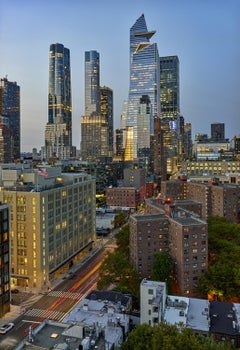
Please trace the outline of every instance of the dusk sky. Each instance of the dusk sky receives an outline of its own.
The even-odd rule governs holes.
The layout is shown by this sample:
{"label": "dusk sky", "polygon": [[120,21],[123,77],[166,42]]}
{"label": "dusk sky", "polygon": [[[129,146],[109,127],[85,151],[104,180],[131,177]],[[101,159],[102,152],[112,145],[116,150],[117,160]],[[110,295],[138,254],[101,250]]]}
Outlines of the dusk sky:
{"label": "dusk sky", "polygon": [[139,16],[144,13],[148,29],[157,31],[150,41],[158,43],[159,56],[178,55],[180,63],[180,108],[186,122],[192,122],[193,136],[197,132],[210,134],[210,124],[216,122],[225,122],[225,137],[231,138],[240,132],[240,0],[100,0],[64,0],[0,0],[0,78],[7,76],[9,81],[16,81],[21,89],[21,139],[22,151],[31,151],[34,146],[39,150],[44,144],[44,130],[48,119],[47,108],[49,49],[51,43],[60,43],[69,48],[71,57],[73,145],[80,149],[80,116],[84,114],[84,51],[97,50],[100,54],[100,84],[113,88],[114,100],[114,129],[119,127],[123,101],[127,99],[129,86],[129,30]]}

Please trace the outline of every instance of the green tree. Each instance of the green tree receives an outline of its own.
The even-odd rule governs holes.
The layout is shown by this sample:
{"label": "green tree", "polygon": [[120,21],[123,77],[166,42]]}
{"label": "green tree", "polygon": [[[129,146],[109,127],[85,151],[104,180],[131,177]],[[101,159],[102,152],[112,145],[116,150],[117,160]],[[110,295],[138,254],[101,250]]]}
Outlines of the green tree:
{"label": "green tree", "polygon": [[114,252],[109,252],[104,260],[102,265],[99,271],[99,279],[97,285],[97,289],[103,289],[108,288],[111,284],[114,289],[119,291],[123,293],[127,293],[133,295],[133,301],[134,307],[138,308],[140,300],[140,279],[137,272],[131,265],[129,259],[129,225],[124,225],[116,235],[116,241],[117,247]]}
{"label": "green tree", "polygon": [[146,324],[136,326],[136,328],[130,333],[126,342],[122,343],[121,350],[228,350],[233,349],[231,345],[227,343],[220,343],[216,342],[213,338],[206,338],[202,336],[198,336],[194,334],[192,330],[181,325],[172,325],[161,323],[158,326],[152,327]]}
{"label": "green tree", "polygon": [[154,258],[153,271],[153,280],[158,281],[162,281],[162,282],[166,281],[168,289],[168,293],[171,289],[172,283],[171,272],[172,274],[172,262],[171,258],[169,254],[165,252],[161,252],[163,253],[156,254]]}
{"label": "green tree", "polygon": [[116,214],[114,218],[114,227],[116,228],[121,226],[125,223],[126,223],[128,218],[128,214],[121,211],[117,213]]}
{"label": "green tree", "polygon": [[209,254],[209,267],[199,281],[199,289],[204,298],[208,294],[210,294],[219,300],[226,301],[236,297],[240,299],[240,268],[239,270],[240,262],[240,225],[229,222],[224,218],[216,216],[213,216],[208,218],[208,232]]}

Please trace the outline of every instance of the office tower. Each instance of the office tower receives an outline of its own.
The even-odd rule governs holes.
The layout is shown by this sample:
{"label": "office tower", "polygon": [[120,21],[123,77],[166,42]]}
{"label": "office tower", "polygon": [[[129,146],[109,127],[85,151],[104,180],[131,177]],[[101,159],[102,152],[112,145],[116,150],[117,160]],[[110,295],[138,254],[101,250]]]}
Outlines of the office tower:
{"label": "office tower", "polygon": [[192,156],[192,127],[191,123],[186,123],[184,127],[184,141],[183,139],[184,148],[185,158],[191,158]]}
{"label": "office tower", "polygon": [[170,176],[176,173],[178,161],[180,161],[184,153],[183,146],[184,124],[184,120],[182,116],[180,116],[180,104],[179,81],[179,61],[178,56],[167,56],[165,57],[160,57],[160,92],[161,114],[161,124],[163,132],[162,135],[163,139],[164,161],[166,162],[167,176]]}
{"label": "office tower", "polygon": [[225,140],[225,124],[223,123],[212,123],[211,126],[211,140],[215,142],[221,141],[220,142]]}
{"label": "office tower", "polygon": [[81,117],[81,158],[85,161],[93,161],[105,163],[109,162],[112,158],[113,154],[113,93],[111,89],[105,86],[100,88],[100,59],[98,51],[87,51],[85,54],[85,115]]}
{"label": "office tower", "polygon": [[0,115],[9,119],[9,128],[11,132],[12,136],[12,140],[11,161],[13,160],[20,159],[21,132],[20,119],[20,88],[16,82],[11,82],[6,78],[0,79]]}
{"label": "office tower", "polygon": [[11,228],[11,255],[12,285],[45,291],[51,284],[51,280],[64,270],[69,268],[69,264],[76,262],[92,249],[94,245],[96,230],[95,219],[95,179],[85,173],[61,173],[60,167],[51,167],[25,170],[23,165],[9,168],[1,166],[1,176],[2,190],[0,194],[0,202],[11,204],[10,220]]}
{"label": "office tower", "polygon": [[90,117],[93,113],[99,115],[100,111],[100,89],[99,91],[100,83],[100,59],[98,51],[86,51],[85,54],[85,115]]}
{"label": "office tower", "polygon": [[160,57],[160,90],[161,116],[162,118],[167,117],[169,118],[178,116],[180,113],[180,104],[179,81],[179,61],[178,56],[167,56],[165,57]]}
{"label": "office tower", "polygon": [[64,159],[68,159],[75,156],[76,151],[72,144],[72,113],[71,90],[70,59],[70,51],[61,44],[57,43],[50,46],[49,65],[49,83],[48,106],[48,122],[45,129],[45,145],[42,149],[42,158],[45,159],[53,158]]}
{"label": "office tower", "polygon": [[109,156],[107,139],[108,141],[108,126],[106,118],[100,115],[94,115],[90,116],[81,116],[81,157],[83,161],[89,161],[98,162],[106,160]]}
{"label": "office tower", "polygon": [[109,87],[103,86],[104,87],[100,87],[100,109],[101,115],[105,118],[107,123],[108,129],[107,138],[108,136],[107,142],[109,150],[108,151],[110,157],[114,156],[113,155],[113,91]]}
{"label": "office tower", "polygon": [[138,110],[139,112],[140,101],[143,95],[148,95],[151,105],[152,114],[150,120],[150,136],[152,136],[154,132],[154,117],[160,117],[160,67],[158,50],[156,43],[151,43],[150,38],[154,35],[155,31],[148,31],[147,28],[144,15],[142,14],[130,29],[130,81],[128,101],[128,107],[126,119],[126,127],[130,127],[133,128],[133,152],[132,150],[133,159],[137,157],[137,145],[138,141],[137,128]]}
{"label": "office tower", "polygon": [[10,311],[10,210],[9,205],[0,205],[0,264],[1,268],[0,281],[0,319],[5,314]]}

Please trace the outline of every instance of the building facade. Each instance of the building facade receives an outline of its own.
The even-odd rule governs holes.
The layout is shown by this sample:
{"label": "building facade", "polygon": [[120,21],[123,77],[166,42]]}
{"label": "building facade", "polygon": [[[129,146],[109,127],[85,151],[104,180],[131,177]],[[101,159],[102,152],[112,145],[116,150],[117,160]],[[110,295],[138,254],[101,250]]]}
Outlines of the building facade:
{"label": "building facade", "polygon": [[129,243],[130,247],[130,261],[132,265],[136,270],[141,277],[146,278],[151,278],[153,273],[154,258],[156,254],[168,251],[168,243],[169,221],[167,217],[163,213],[162,215],[155,213],[157,214],[141,215],[132,215],[130,218],[130,239]]}
{"label": "building facade", "polygon": [[32,169],[8,168],[2,169],[0,202],[10,204],[11,224],[11,254],[12,286],[19,286],[32,289],[43,290],[51,285],[51,279],[57,276],[57,274],[68,267],[76,261],[81,259],[94,245],[95,237],[95,183],[91,176],[86,174],[68,173],[62,174],[60,168],[49,167],[44,169]]}
{"label": "building facade", "polygon": [[197,297],[199,293],[198,290],[198,282],[200,278],[208,268],[208,232],[207,223],[195,217],[187,215],[184,211],[179,211],[178,213],[169,219],[170,223],[169,234],[169,253],[172,259],[174,267],[174,277],[175,275],[177,285],[181,294],[187,296]]}
{"label": "building facade", "polygon": [[48,102],[48,122],[45,129],[45,145],[42,149],[42,158],[48,160],[49,158],[68,159],[75,157],[76,151],[75,147],[72,146],[72,112],[71,89],[70,53],[69,49],[64,47],[62,44],[59,43],[50,45],[49,60],[49,79]]}
{"label": "building facade", "polygon": [[211,126],[211,140],[215,142],[220,142],[225,141],[225,124],[223,123],[212,123]]}
{"label": "building facade", "polygon": [[0,205],[0,269],[1,273],[0,278],[0,319],[5,314],[10,311],[10,277],[11,273],[10,268],[10,252],[11,254],[10,247],[10,239],[11,235],[10,228],[10,210],[9,205]]}
{"label": "building facade", "polygon": [[0,163],[9,163],[13,161],[13,138],[11,130],[9,126],[9,119],[8,117],[4,117],[0,115]]}
{"label": "building facade", "polygon": [[9,122],[9,128],[11,132],[11,138],[12,148],[11,153],[12,153],[10,161],[20,159],[21,135],[21,131],[20,108],[20,88],[16,82],[11,82],[6,78],[2,78],[4,79],[0,79],[0,115],[6,118],[8,118]]}

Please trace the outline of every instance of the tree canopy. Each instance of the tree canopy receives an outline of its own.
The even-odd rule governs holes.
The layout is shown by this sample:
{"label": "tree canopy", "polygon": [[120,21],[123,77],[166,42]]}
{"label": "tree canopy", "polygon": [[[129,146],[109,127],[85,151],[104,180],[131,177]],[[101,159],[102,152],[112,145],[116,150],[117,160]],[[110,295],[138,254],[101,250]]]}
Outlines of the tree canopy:
{"label": "tree canopy", "polygon": [[138,275],[136,270],[131,266],[129,259],[129,225],[124,225],[116,235],[116,241],[117,247],[114,252],[109,252],[104,260],[102,265],[99,271],[99,279],[97,285],[97,289],[103,289],[107,288],[111,285],[114,289],[124,293],[129,293],[133,296],[135,301],[137,305],[139,304],[140,294],[140,279]]}
{"label": "tree canopy", "polygon": [[212,337],[208,338],[201,336],[195,335],[191,329],[183,327],[182,325],[169,325],[164,323],[160,323],[159,326],[152,327],[149,325],[145,324],[137,326],[135,328],[129,335],[127,341],[121,344],[121,350],[228,350],[233,349],[231,345],[227,343],[219,343],[215,341]]}
{"label": "tree canopy", "polygon": [[204,297],[208,294],[221,301],[229,301],[235,298],[240,299],[240,224],[232,223],[221,217],[213,216],[208,219],[208,232],[209,254],[209,266],[207,270],[200,279],[199,284],[199,289]]}
{"label": "tree canopy", "polygon": [[171,276],[172,270],[172,261],[170,255],[166,252],[161,252],[163,253],[156,254],[154,258],[153,271],[153,280],[158,281],[166,281],[168,289],[169,293],[170,292],[172,284],[172,280]]}

